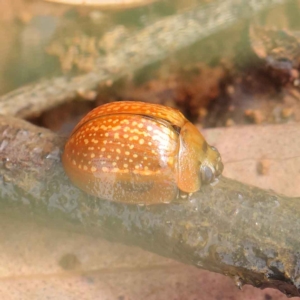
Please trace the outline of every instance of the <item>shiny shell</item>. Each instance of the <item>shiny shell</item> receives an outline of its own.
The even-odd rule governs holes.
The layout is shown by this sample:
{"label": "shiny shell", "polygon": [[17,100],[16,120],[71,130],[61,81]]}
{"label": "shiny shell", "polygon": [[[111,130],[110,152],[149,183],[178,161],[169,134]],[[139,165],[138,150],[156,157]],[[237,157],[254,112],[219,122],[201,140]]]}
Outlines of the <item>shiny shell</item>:
{"label": "shiny shell", "polygon": [[178,111],[172,108],[148,103],[125,101],[127,102],[114,102],[98,107],[89,113],[78,123],[66,144],[62,159],[65,170],[72,182],[80,188],[90,194],[106,200],[139,204],[146,204],[167,203],[175,199],[180,191],[189,193],[199,191],[202,182],[211,182],[222,172],[223,166],[218,152],[215,148],[208,145],[199,131]]}

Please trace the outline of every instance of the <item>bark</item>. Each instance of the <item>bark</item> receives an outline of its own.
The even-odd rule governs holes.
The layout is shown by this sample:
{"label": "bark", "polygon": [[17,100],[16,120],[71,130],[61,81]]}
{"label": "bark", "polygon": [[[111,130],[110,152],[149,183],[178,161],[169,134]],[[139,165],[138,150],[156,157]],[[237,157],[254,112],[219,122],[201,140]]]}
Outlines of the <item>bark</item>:
{"label": "bark", "polygon": [[86,74],[72,77],[68,76],[63,76],[50,79],[45,79],[41,81],[18,89],[0,97],[0,110],[1,114],[18,116],[23,118],[33,116],[76,97],[79,91],[84,91],[94,89],[101,83],[112,82],[122,77],[150,64],[166,58],[171,54],[200,40],[224,29],[234,24],[263,10],[268,9],[276,5],[288,2],[284,0],[217,0],[208,4],[199,6],[189,11],[159,20],[138,32],[125,42],[118,46],[116,51],[111,52],[107,55],[98,57],[94,70]]}
{"label": "bark", "polygon": [[299,199],[285,197],[272,192],[249,186],[233,180],[222,177],[216,186],[203,186],[200,192],[194,194],[186,201],[175,201],[170,204],[147,206],[126,205],[105,201],[86,195],[71,184],[64,174],[60,160],[64,139],[47,130],[36,127],[24,121],[8,117],[0,117],[0,198],[3,211],[16,211],[49,222],[54,220],[60,226],[64,226],[128,244],[139,246],[145,249],[185,263],[233,277],[237,285],[250,284],[260,288],[269,287],[276,288],[290,296],[300,296],[299,270],[300,260],[299,250],[300,214]]}

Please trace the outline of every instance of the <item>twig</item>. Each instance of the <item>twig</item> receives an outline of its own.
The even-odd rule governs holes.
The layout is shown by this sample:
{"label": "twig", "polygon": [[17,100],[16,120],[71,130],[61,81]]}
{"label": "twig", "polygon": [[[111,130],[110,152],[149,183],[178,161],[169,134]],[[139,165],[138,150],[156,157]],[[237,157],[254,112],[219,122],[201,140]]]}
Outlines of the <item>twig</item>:
{"label": "twig", "polygon": [[299,252],[300,246],[299,234],[300,230],[300,199],[284,197],[268,191],[248,186],[233,180],[223,178],[214,187],[204,186],[201,191],[192,195],[188,201],[175,202],[167,205],[141,206],[119,204],[94,198],[80,191],[70,183],[64,174],[60,161],[61,150],[65,141],[49,131],[34,126],[22,120],[6,117],[0,117],[0,161],[3,165],[0,169],[0,207],[8,207],[36,217],[45,219],[45,215],[65,222],[75,230],[81,229],[90,234],[96,234],[128,244],[139,246],[143,248],[197,267],[224,274],[233,277],[238,285],[249,284],[259,287],[274,287],[291,296],[300,296],[300,256]]}
{"label": "twig", "polygon": [[22,117],[28,117],[34,115],[51,108],[76,97],[78,90],[88,90],[97,88],[98,84],[118,79],[141,68],[164,58],[178,50],[188,46],[199,40],[223,29],[227,28],[231,25],[240,20],[272,6],[288,2],[284,0],[217,0],[217,1],[204,5],[199,6],[190,11],[163,19],[153,24],[138,32],[129,39],[117,50],[105,56],[99,57],[96,63],[94,71],[87,74],[75,77],[71,77],[64,76],[42,81],[37,83],[22,87],[12,92],[0,97],[0,114],[5,115],[12,115]]}

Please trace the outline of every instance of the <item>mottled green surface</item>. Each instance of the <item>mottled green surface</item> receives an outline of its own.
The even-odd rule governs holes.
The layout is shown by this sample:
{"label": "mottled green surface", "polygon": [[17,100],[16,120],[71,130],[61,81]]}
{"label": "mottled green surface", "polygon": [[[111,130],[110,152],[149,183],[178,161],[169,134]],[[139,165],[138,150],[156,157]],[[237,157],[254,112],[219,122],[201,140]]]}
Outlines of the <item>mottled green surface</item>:
{"label": "mottled green surface", "polygon": [[299,214],[300,216],[299,199],[285,197],[256,188],[251,187],[229,179],[221,178],[220,183],[213,187],[207,186],[184,202],[175,202],[167,205],[145,206],[124,205],[100,200],[86,195],[70,184],[63,172],[60,162],[60,155],[64,140],[45,130],[39,129],[21,120],[0,117],[0,153],[1,169],[0,198],[3,204],[3,209],[19,212],[51,224],[51,220],[62,226],[101,236],[128,244],[133,244],[167,257],[174,258],[182,262],[234,277],[238,285],[251,284],[258,287],[273,286],[290,295],[299,295],[299,244],[298,233],[300,229]]}

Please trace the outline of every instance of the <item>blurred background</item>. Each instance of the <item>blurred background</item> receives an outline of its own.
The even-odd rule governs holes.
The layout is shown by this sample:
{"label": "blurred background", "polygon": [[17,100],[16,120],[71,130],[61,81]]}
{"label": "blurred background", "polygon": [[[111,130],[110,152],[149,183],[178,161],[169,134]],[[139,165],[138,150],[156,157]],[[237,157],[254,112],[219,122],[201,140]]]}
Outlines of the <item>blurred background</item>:
{"label": "blurred background", "polygon": [[[4,95],[18,88],[53,78],[78,78],[84,82],[85,75],[101,71],[101,62],[110,62],[109,75],[92,89],[79,85],[75,99],[68,99],[58,106],[25,117],[29,121],[67,136],[81,117],[94,107],[111,101],[134,100],[158,103],[178,108],[203,131],[209,142],[217,146],[225,162],[225,175],[264,188],[270,188],[290,196],[299,196],[299,158],[297,145],[292,145],[288,132],[300,121],[299,65],[300,61],[300,1],[244,1],[230,0],[218,1],[182,0],[88,1],[84,1],[0,0],[0,94]],[[231,279],[181,264],[135,248],[112,243],[73,232],[37,226],[31,221],[2,216],[0,220],[0,299],[115,299],[119,300],[152,299],[258,299],[267,300],[287,298],[276,290],[260,290],[246,285],[240,292]],[[135,48],[133,54],[126,50],[133,40],[137,46],[150,44],[149,60],[145,61],[140,48]],[[155,36],[162,33],[170,40],[174,39],[174,48],[158,43]],[[134,65],[123,59],[132,55],[143,58]],[[277,143],[278,134],[286,135],[286,142]],[[205,22],[197,24],[197,18],[204,18]],[[279,125],[268,129],[262,130],[267,125]],[[203,17],[207,11],[217,13]],[[112,76],[119,72],[119,67],[123,76]],[[169,24],[181,25],[173,27]]]}

